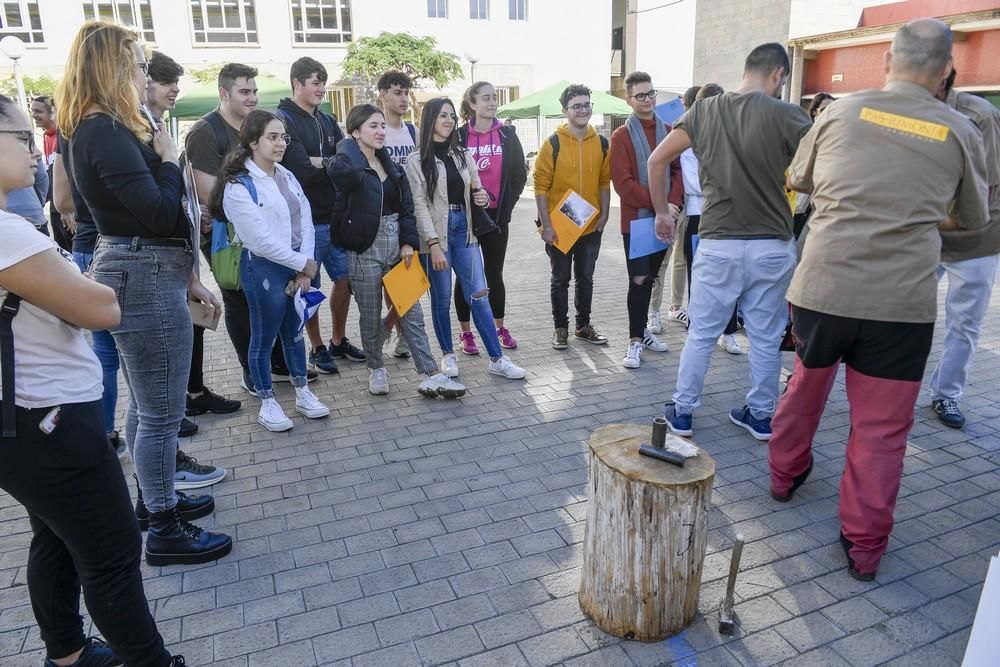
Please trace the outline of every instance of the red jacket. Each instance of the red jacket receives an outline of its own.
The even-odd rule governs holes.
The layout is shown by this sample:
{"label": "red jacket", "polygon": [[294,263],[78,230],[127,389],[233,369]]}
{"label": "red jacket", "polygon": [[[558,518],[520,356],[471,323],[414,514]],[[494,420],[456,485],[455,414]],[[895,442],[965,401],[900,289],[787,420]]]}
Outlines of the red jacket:
{"label": "red jacket", "polygon": [[[639,183],[635,152],[627,125],[623,125],[612,133],[610,144],[610,167],[612,183],[620,198],[621,226],[622,233],[629,233],[630,222],[638,217],[638,209],[643,208],[652,209],[653,205],[648,188]],[[668,202],[678,206],[682,206],[684,190],[680,162],[677,158],[670,165]],[[655,148],[655,123],[660,121],[655,118],[648,120],[640,120],[650,146]],[[671,129],[669,125],[664,124],[668,133]]]}

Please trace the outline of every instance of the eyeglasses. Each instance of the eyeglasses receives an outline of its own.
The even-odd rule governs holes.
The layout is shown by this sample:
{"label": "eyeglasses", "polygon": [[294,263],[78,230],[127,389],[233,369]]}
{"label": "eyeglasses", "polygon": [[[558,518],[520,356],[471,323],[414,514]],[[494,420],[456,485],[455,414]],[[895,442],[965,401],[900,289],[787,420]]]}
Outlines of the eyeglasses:
{"label": "eyeglasses", "polygon": [[577,113],[588,111],[592,110],[593,104],[589,102],[587,103],[580,103],[572,105],[567,108]]}
{"label": "eyeglasses", "polygon": [[14,135],[15,138],[23,143],[28,148],[29,152],[34,152],[35,148],[35,144],[34,133],[29,130],[4,130],[0,129],[0,133]]}
{"label": "eyeglasses", "polygon": [[657,90],[653,90],[643,93],[638,93],[632,96],[635,99],[640,102],[643,102],[647,100],[654,100],[657,96]]}
{"label": "eyeglasses", "polygon": [[143,62],[137,62],[135,66],[141,69],[145,76],[149,76],[149,64],[147,60]]}
{"label": "eyeglasses", "polygon": [[264,136],[272,142],[276,142],[280,141],[288,145],[291,141],[291,137],[288,133],[284,134],[270,133]]}

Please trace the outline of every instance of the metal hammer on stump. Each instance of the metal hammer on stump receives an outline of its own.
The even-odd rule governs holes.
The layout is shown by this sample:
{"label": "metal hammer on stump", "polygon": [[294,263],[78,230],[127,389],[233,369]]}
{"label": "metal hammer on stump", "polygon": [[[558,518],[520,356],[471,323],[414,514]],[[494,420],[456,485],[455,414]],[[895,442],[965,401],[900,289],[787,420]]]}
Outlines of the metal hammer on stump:
{"label": "metal hammer on stump", "polygon": [[720,611],[719,632],[728,635],[733,635],[736,627],[734,608],[734,591],[745,539],[741,534],[737,534],[732,552],[726,593],[720,605]]}

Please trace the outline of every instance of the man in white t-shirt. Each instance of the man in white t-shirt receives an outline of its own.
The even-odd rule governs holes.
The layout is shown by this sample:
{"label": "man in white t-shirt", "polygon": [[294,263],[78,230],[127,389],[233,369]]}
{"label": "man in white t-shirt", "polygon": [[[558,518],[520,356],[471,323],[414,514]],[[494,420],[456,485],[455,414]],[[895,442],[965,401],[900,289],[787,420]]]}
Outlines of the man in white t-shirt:
{"label": "man in white t-shirt", "polygon": [[[383,74],[377,82],[378,98],[386,121],[384,146],[393,162],[401,167],[405,167],[406,161],[416,146],[416,127],[411,123],[403,120],[404,115],[408,112],[410,103],[409,95],[412,87],[412,80],[406,73],[396,70],[390,70]],[[410,357],[409,349],[401,331],[398,318],[392,309],[385,321],[386,330],[395,328],[397,332],[394,356],[398,358]],[[387,293],[385,302],[389,303]]]}
{"label": "man in white t-shirt", "polygon": [[379,101],[386,121],[385,147],[393,161],[401,167],[405,166],[408,157],[416,146],[416,130],[414,124],[403,121],[403,116],[408,112],[410,103],[409,96],[412,84],[410,77],[401,71],[391,70],[381,76],[377,83]]}

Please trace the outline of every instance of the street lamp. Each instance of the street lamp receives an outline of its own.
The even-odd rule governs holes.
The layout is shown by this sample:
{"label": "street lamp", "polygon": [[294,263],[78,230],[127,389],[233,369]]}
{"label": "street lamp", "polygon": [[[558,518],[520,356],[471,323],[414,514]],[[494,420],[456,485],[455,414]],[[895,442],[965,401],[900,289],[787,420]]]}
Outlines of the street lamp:
{"label": "street lamp", "polygon": [[0,50],[6,56],[13,61],[13,66],[17,90],[18,103],[21,109],[27,111],[27,105],[22,74],[19,60],[26,54],[26,47],[23,41],[14,35],[9,35],[0,40]]}
{"label": "street lamp", "polygon": [[466,52],[466,59],[470,62],[471,66],[470,78],[472,82],[475,82],[475,66],[480,59]]}

